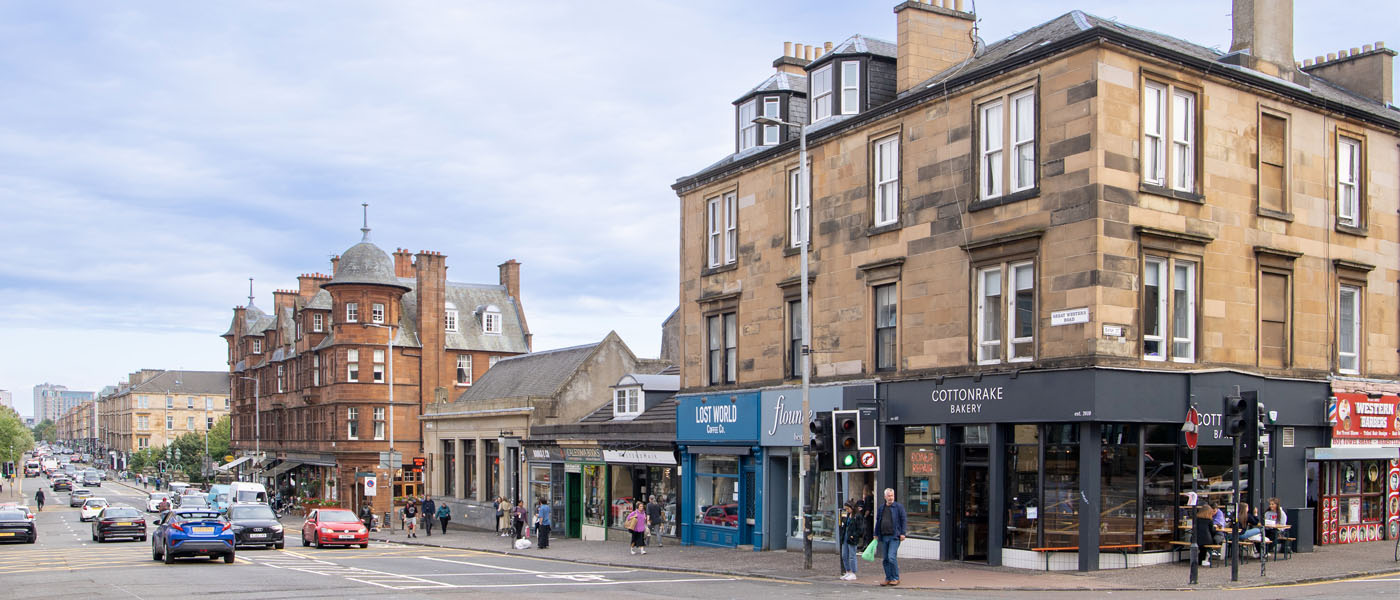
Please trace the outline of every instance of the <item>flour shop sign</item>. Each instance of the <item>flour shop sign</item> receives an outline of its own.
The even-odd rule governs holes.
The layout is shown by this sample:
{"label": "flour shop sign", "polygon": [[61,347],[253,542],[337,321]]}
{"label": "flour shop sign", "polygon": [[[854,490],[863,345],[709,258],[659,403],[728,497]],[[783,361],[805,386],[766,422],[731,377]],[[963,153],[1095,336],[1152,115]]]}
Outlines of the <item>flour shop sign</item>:
{"label": "flour shop sign", "polygon": [[809,393],[809,411],[804,415],[802,409],[802,394],[800,388],[783,388],[761,392],[760,405],[761,420],[760,444],[764,446],[802,446],[802,435],[813,413],[842,409],[844,398],[851,396],[874,398],[875,389],[871,383],[853,386],[831,386],[811,387]]}

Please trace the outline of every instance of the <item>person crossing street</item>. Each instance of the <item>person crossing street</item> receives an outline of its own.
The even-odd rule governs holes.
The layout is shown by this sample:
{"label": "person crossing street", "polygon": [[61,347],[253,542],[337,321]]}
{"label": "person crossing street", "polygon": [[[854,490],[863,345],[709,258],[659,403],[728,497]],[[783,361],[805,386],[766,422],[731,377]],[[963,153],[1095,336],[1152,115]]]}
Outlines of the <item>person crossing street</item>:
{"label": "person crossing street", "polygon": [[436,516],[436,505],[430,495],[425,495],[421,505],[421,516],[423,528],[430,538],[433,527],[433,520]]}

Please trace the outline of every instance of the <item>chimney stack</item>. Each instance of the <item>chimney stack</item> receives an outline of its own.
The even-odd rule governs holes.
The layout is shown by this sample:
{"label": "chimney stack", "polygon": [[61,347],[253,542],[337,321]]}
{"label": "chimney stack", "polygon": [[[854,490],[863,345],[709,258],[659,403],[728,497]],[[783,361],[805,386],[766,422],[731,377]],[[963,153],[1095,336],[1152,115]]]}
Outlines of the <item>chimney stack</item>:
{"label": "chimney stack", "polygon": [[338,264],[340,259],[339,255],[335,255],[330,259],[331,265],[331,275],[333,276],[338,273]]}
{"label": "chimney stack", "polygon": [[403,248],[398,248],[393,254],[395,272],[395,276],[401,278],[412,278],[416,276],[411,252]]}
{"label": "chimney stack", "polygon": [[1326,80],[1382,104],[1390,104],[1393,100],[1393,61],[1396,51],[1386,48],[1384,42],[1378,41],[1373,45],[1367,44],[1358,49],[1354,48],[1334,54],[1329,52],[1325,57],[1319,56],[1312,60],[1305,60],[1301,68],[1304,73]]}
{"label": "chimney stack", "polygon": [[806,76],[805,66],[811,62],[804,59],[799,55],[803,45],[790,42],[784,42],[784,48],[783,55],[773,61],[772,66],[780,73],[784,73],[801,76]]}
{"label": "chimney stack", "polygon": [[1296,68],[1293,53],[1293,0],[1232,0],[1232,42],[1229,55],[1221,60],[1277,77],[1300,83],[1307,83]]}
{"label": "chimney stack", "polygon": [[897,93],[903,93],[919,83],[971,57],[976,47],[972,32],[976,16],[963,10],[963,0],[909,0],[896,6],[893,10],[897,16]]}
{"label": "chimney stack", "polygon": [[510,259],[499,265],[499,269],[500,285],[504,286],[508,295],[513,298],[519,301],[520,270],[520,263],[514,259]]}

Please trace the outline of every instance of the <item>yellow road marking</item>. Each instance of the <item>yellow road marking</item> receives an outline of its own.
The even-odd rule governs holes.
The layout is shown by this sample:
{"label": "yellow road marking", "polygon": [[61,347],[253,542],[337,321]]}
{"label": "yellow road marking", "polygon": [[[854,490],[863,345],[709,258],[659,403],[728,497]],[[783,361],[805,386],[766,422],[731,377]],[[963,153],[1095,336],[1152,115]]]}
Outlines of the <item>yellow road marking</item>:
{"label": "yellow road marking", "polygon": [[1379,574],[1367,575],[1323,581],[1296,583],[1253,586],[1248,587],[1232,588],[1241,590],[1264,589],[1302,587],[1325,585],[1343,582],[1385,578],[1396,575],[1400,575],[1400,571],[1381,573]]}

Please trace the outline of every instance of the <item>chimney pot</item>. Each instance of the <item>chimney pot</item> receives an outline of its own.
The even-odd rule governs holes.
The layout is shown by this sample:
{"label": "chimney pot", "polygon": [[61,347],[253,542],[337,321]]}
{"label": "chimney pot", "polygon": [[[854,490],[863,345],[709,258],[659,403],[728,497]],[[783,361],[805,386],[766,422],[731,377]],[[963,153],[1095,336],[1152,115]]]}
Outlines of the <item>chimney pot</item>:
{"label": "chimney pot", "polygon": [[823,48],[824,53],[827,53],[831,51],[833,47],[833,43],[829,41],[828,41],[824,43]]}
{"label": "chimney pot", "polygon": [[783,56],[788,57],[793,57],[792,50],[793,43],[789,41],[784,42],[784,49]]}
{"label": "chimney pot", "polygon": [[1337,54],[1335,53],[1328,53],[1326,56],[1328,63],[1337,59]]}
{"label": "chimney pot", "polygon": [[1313,59],[1309,58],[1308,59],[1304,59],[1301,63],[1303,67],[1313,66]]}
{"label": "chimney pot", "polygon": [[954,9],[960,12],[964,12],[964,7],[963,0],[955,0],[954,5],[955,3]]}
{"label": "chimney pot", "polygon": [[1377,41],[1376,43],[1375,41],[1375,48],[1377,49],[1381,49],[1385,47],[1385,42],[1381,41]]}
{"label": "chimney pot", "polygon": [[1360,49],[1356,47],[1354,47],[1350,49],[1349,55],[1351,56],[1355,56],[1360,54]]}
{"label": "chimney pot", "polygon": [[1362,51],[1365,52],[1370,52],[1373,50],[1373,46],[1370,44],[1366,44],[1362,46]]}

